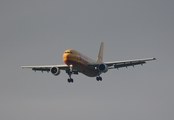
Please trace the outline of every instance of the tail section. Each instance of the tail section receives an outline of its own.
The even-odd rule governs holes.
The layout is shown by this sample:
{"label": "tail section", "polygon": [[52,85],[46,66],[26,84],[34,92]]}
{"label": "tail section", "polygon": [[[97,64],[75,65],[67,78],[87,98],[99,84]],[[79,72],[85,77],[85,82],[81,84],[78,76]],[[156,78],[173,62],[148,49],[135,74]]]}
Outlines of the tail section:
{"label": "tail section", "polygon": [[104,44],[105,43],[101,42],[100,48],[97,60],[95,61],[98,62],[102,62],[103,60],[103,54]]}

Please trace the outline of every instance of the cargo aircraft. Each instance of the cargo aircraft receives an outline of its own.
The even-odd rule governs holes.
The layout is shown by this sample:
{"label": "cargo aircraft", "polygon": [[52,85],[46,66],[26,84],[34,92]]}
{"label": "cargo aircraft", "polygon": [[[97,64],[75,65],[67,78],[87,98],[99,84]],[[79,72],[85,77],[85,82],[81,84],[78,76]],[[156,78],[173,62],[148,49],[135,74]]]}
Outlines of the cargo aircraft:
{"label": "cargo aircraft", "polygon": [[108,70],[113,69],[120,69],[118,68],[133,66],[133,67],[136,65],[142,65],[146,63],[146,61],[156,60],[156,58],[137,59],[133,60],[114,61],[108,62],[103,62],[103,53],[104,43],[102,42],[100,46],[100,49],[98,54],[98,58],[95,60],[92,59],[75,50],[71,49],[67,49],[63,54],[62,58],[65,64],[61,65],[55,65],[37,66],[22,66],[22,68],[29,68],[35,71],[41,71],[41,72],[45,71],[50,72],[54,75],[56,76],[60,74],[60,70],[65,70],[69,77],[67,80],[69,83],[73,82],[73,80],[71,76],[74,74],[82,73],[83,74],[90,77],[96,77],[97,82],[98,81],[102,81],[102,77],[100,76],[102,73],[106,73]]}

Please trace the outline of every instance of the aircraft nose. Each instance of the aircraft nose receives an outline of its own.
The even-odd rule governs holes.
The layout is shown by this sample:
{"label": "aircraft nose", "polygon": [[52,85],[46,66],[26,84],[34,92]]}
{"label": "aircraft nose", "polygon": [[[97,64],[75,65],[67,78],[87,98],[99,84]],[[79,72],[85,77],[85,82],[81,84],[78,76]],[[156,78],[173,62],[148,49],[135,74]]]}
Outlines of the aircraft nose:
{"label": "aircraft nose", "polygon": [[67,58],[67,54],[63,54],[62,58],[64,59],[62,60],[66,60]]}
{"label": "aircraft nose", "polygon": [[67,65],[67,61],[69,54],[63,54],[62,58],[65,64],[66,63]]}

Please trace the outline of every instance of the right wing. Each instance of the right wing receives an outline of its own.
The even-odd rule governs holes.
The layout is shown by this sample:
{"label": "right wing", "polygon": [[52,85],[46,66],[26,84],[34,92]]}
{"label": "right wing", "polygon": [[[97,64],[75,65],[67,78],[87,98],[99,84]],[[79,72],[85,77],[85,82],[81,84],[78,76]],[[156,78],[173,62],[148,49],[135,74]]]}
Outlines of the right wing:
{"label": "right wing", "polygon": [[147,59],[142,59],[128,60],[120,61],[106,62],[105,63],[108,67],[108,69],[113,69],[117,68],[117,69],[122,67],[126,67],[138,65],[142,65],[146,63],[146,61],[156,60],[156,58],[145,58]]}
{"label": "right wing", "polygon": [[49,72],[52,67],[56,67],[60,69],[61,70],[67,70],[69,67],[68,66],[64,64],[65,65],[54,65],[40,66],[21,66],[22,69],[25,68],[31,69],[35,71],[43,71],[41,72],[45,71]]}

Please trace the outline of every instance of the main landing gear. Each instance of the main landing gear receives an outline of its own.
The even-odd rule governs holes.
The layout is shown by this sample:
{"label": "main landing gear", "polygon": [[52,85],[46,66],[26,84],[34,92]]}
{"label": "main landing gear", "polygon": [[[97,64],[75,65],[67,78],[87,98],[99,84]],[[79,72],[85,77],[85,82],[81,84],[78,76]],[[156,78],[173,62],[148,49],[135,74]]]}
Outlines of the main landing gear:
{"label": "main landing gear", "polygon": [[98,76],[96,78],[97,81],[102,81],[102,77],[100,77],[101,71],[98,71]]}
{"label": "main landing gear", "polygon": [[102,77],[98,76],[96,78],[97,81],[102,81]]}
{"label": "main landing gear", "polygon": [[68,78],[68,80],[67,80],[70,84],[72,82],[73,84],[73,79],[72,78]]}

